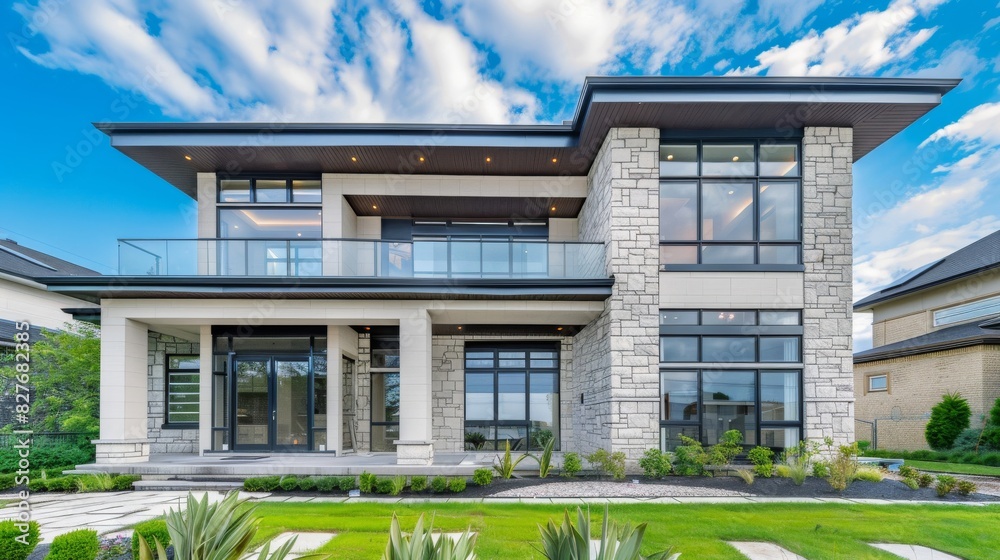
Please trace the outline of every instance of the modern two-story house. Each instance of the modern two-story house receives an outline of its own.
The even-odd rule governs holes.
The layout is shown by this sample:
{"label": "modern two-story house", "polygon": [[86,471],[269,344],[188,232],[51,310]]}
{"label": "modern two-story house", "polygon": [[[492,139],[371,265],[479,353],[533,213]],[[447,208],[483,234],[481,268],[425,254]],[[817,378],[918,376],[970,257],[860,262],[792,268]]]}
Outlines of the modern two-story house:
{"label": "modern two-story house", "polygon": [[741,430],[746,444],[780,448],[807,439],[854,440],[851,303],[852,223],[852,164],[940,103],[956,80],[622,77],[586,79],[573,120],[560,125],[160,123],[99,124],[114,147],[197,201],[197,239],[121,239],[119,276],[48,280],[49,289],[100,302],[103,334],[101,424],[97,463],[142,462],[160,453],[394,453],[398,465],[430,465],[439,454],[503,448],[534,449],[553,437],[563,451],[622,450],[633,461],[650,447],[673,448],[682,433],[714,444],[725,429]]}
{"label": "modern two-story house", "polygon": [[972,414],[971,427],[981,428],[983,419],[1000,395],[1000,234],[999,230],[936,261],[923,265],[854,304],[855,311],[872,313],[873,348],[855,354],[855,384],[857,392],[857,420],[869,422],[876,445],[888,449],[926,449],[925,429],[932,408],[945,393],[957,392],[968,400]]}

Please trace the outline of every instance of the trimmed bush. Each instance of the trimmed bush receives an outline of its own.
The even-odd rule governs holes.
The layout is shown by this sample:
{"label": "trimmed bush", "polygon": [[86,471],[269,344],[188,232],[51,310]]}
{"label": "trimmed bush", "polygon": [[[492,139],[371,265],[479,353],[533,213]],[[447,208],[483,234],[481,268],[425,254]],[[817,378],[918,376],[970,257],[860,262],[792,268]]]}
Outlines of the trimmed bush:
{"label": "trimmed bush", "polygon": [[359,477],[359,488],[362,493],[373,493],[375,490],[375,486],[377,478],[374,474],[363,471]]}
{"label": "trimmed bush", "polygon": [[934,480],[933,476],[927,473],[920,473],[916,479],[919,487],[923,488],[927,488],[932,484]]}
{"label": "trimmed bush", "polygon": [[113,477],[113,490],[118,491],[125,491],[133,489],[133,484],[141,479],[141,476],[135,475],[117,475]]}
{"label": "trimmed bush", "polygon": [[272,492],[279,488],[281,477],[277,476],[267,476],[265,477],[253,477],[244,480],[244,490],[251,492]]}
{"label": "trimmed bush", "polygon": [[337,483],[338,489],[344,492],[348,492],[356,487],[356,479],[352,476],[344,476],[337,479]]}
{"label": "trimmed bush", "polygon": [[145,539],[151,548],[155,549],[154,538],[161,543],[165,549],[172,542],[167,528],[166,521],[161,519],[155,519],[153,520],[145,521],[135,525],[131,543],[132,556],[133,560],[140,560],[139,547],[139,534]]}
{"label": "trimmed bush", "polygon": [[905,479],[908,478],[916,479],[919,474],[915,468],[906,465],[902,465],[898,471],[899,475]]}
{"label": "trimmed bush", "polygon": [[769,448],[761,446],[757,446],[748,452],[747,458],[754,464],[753,468],[756,475],[766,478],[770,478],[773,474],[774,470],[774,465],[773,460],[774,452]]}
{"label": "trimmed bush", "polygon": [[298,484],[298,489],[304,491],[311,491],[315,489],[317,484],[315,479],[310,477],[307,477],[299,479]]}
{"label": "trimmed bush", "polygon": [[669,474],[671,470],[669,456],[657,448],[650,448],[644,453],[643,457],[639,459],[639,465],[643,470],[644,475],[649,478],[661,478]]}
{"label": "trimmed bush", "polygon": [[564,454],[561,470],[561,475],[565,477],[573,477],[582,470],[582,463],[579,455],[574,452],[568,452]]}
{"label": "trimmed bush", "polygon": [[337,477],[326,476],[315,479],[316,485],[317,490],[321,492],[331,492],[337,487],[339,482]]}
{"label": "trimmed bush", "polygon": [[80,529],[55,537],[52,542],[48,553],[44,560],[94,560],[99,552],[99,543],[96,531],[88,529]]}
{"label": "trimmed bush", "polygon": [[7,521],[0,521],[0,558],[7,560],[24,560],[28,557],[38,544],[40,537],[40,533],[38,523],[33,521],[29,522],[28,532],[24,538],[27,544],[24,544],[15,539],[25,534],[16,526],[14,521],[9,520]]}
{"label": "trimmed bush", "polygon": [[394,487],[393,480],[390,478],[377,478],[374,484],[375,492],[382,494],[392,494]]}
{"label": "trimmed bush", "polygon": [[610,452],[604,449],[597,449],[596,451],[586,456],[587,461],[595,468],[600,471],[602,476],[610,476],[614,479],[619,480],[625,478],[625,463],[626,457],[623,452]]}
{"label": "trimmed bush", "polygon": [[941,475],[937,477],[937,482],[935,489],[939,497],[944,497],[956,487],[957,483],[956,479],[954,477],[946,475]]}
{"label": "trimmed bush", "polygon": [[435,476],[431,481],[431,489],[436,493],[441,493],[445,492],[448,486],[448,482],[446,478],[442,476]]}
{"label": "trimmed bush", "polygon": [[917,490],[919,487],[917,480],[913,478],[904,478],[900,481],[908,487],[913,490]]}
{"label": "trimmed bush", "polygon": [[473,483],[479,486],[487,486],[491,484],[493,480],[493,474],[492,469],[482,468],[474,470],[473,479]]}
{"label": "trimmed bush", "polygon": [[967,496],[977,491],[977,487],[975,483],[966,480],[962,480],[957,483],[956,491],[963,496]]}
{"label": "trimmed bush", "polygon": [[[58,467],[64,470],[70,465],[94,463],[95,457],[95,446],[87,441],[88,437],[82,437],[78,443],[42,443],[42,439],[34,442],[31,449],[31,469],[50,469]],[[18,468],[19,455],[18,450],[11,448],[0,449],[0,472],[15,472]]]}
{"label": "trimmed bush", "polygon": [[[422,475],[416,475],[411,477],[410,482],[410,490],[413,492],[422,492],[426,490],[428,481],[426,476]],[[488,471],[490,469],[483,469]]]}
{"label": "trimmed bush", "polygon": [[966,399],[962,398],[959,393],[950,393],[943,395],[941,402],[932,408],[931,415],[925,430],[925,438],[931,448],[937,450],[943,450],[951,448],[960,434],[969,427],[969,423],[971,416],[971,410]]}
{"label": "trimmed bush", "polygon": [[287,475],[282,477],[279,484],[280,488],[285,491],[293,491],[297,489],[299,481],[297,477],[293,475]]}
{"label": "trimmed bush", "polygon": [[467,482],[464,477],[456,477],[451,479],[448,483],[448,490],[453,493],[460,493],[466,491]]}
{"label": "trimmed bush", "polygon": [[708,460],[708,455],[705,451],[700,441],[688,437],[683,435],[679,435],[682,445],[676,447],[674,451],[674,460],[673,471],[677,474],[683,476],[695,476],[704,474],[705,470],[704,468]]}

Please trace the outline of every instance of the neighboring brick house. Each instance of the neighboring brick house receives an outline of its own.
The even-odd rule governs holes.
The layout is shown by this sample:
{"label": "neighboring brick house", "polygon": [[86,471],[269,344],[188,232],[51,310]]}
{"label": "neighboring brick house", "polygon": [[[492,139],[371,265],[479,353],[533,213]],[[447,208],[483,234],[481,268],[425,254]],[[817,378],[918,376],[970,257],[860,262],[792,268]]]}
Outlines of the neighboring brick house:
{"label": "neighboring brick house", "polygon": [[978,425],[1000,394],[1000,235],[998,231],[939,260],[919,268],[855,304],[855,311],[873,313],[873,348],[854,354],[857,419],[874,422],[878,418],[878,447],[885,449],[927,449],[924,431],[931,409],[945,393],[956,391],[969,400],[974,425]]}
{"label": "neighboring brick house", "polygon": [[386,452],[403,465],[430,465],[436,454],[502,448],[506,439],[523,451],[554,437],[563,451],[622,450],[632,462],[650,447],[674,448],[683,433],[713,445],[725,430],[740,429],[747,444],[782,448],[804,439],[853,440],[851,200],[853,163],[938,105],[956,80],[852,78],[587,78],[573,121],[556,125],[125,123],[101,125],[113,146],[197,201],[197,240],[121,240],[119,276],[48,280],[50,289],[100,302],[102,311],[102,386],[117,388],[102,393],[98,463],[144,463],[161,453]]}

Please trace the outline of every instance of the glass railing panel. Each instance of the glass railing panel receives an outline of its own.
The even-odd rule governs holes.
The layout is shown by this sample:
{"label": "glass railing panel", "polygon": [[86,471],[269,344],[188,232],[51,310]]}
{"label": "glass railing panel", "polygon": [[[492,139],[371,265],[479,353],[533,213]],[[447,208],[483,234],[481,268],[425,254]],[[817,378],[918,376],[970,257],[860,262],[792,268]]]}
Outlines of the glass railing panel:
{"label": "glass railing panel", "polygon": [[449,243],[446,241],[419,241],[413,243],[413,275],[416,277],[448,277],[449,260],[448,256],[449,250]]}
{"label": "glass railing panel", "polygon": [[511,243],[507,241],[484,241],[482,248],[482,276],[488,278],[509,277],[511,273]]}

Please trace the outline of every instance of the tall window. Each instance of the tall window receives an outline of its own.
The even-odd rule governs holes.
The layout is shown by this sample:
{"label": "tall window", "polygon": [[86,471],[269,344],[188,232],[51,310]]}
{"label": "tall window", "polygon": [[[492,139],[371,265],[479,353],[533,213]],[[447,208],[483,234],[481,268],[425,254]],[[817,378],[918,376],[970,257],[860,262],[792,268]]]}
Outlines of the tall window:
{"label": "tall window", "polygon": [[559,439],[559,354],[557,346],[548,344],[536,347],[512,346],[487,347],[471,344],[466,347],[465,362],[465,409],[466,413],[465,432],[466,447],[471,450],[489,449],[503,449],[509,440],[513,450],[542,449],[550,439],[555,438],[557,450]]}
{"label": "tall window", "polygon": [[166,425],[193,425],[199,423],[200,367],[200,357],[196,355],[169,355],[167,359],[166,384]]}
{"label": "tall window", "polygon": [[801,265],[801,171],[798,143],[762,141],[720,142],[695,142],[662,143],[660,150],[660,218],[661,266],[668,268],[672,265]]}
{"label": "tall window", "polygon": [[664,450],[673,450],[680,442],[681,435],[702,441],[706,446],[718,443],[724,431],[737,430],[743,434],[744,444],[783,448],[797,443],[802,437],[801,408],[801,312],[797,310],[664,310],[660,312],[661,350],[661,445]]}
{"label": "tall window", "polygon": [[400,405],[400,360],[399,339],[397,335],[372,337],[371,348],[371,451],[378,452],[395,451],[396,446],[393,442],[399,439]]}

